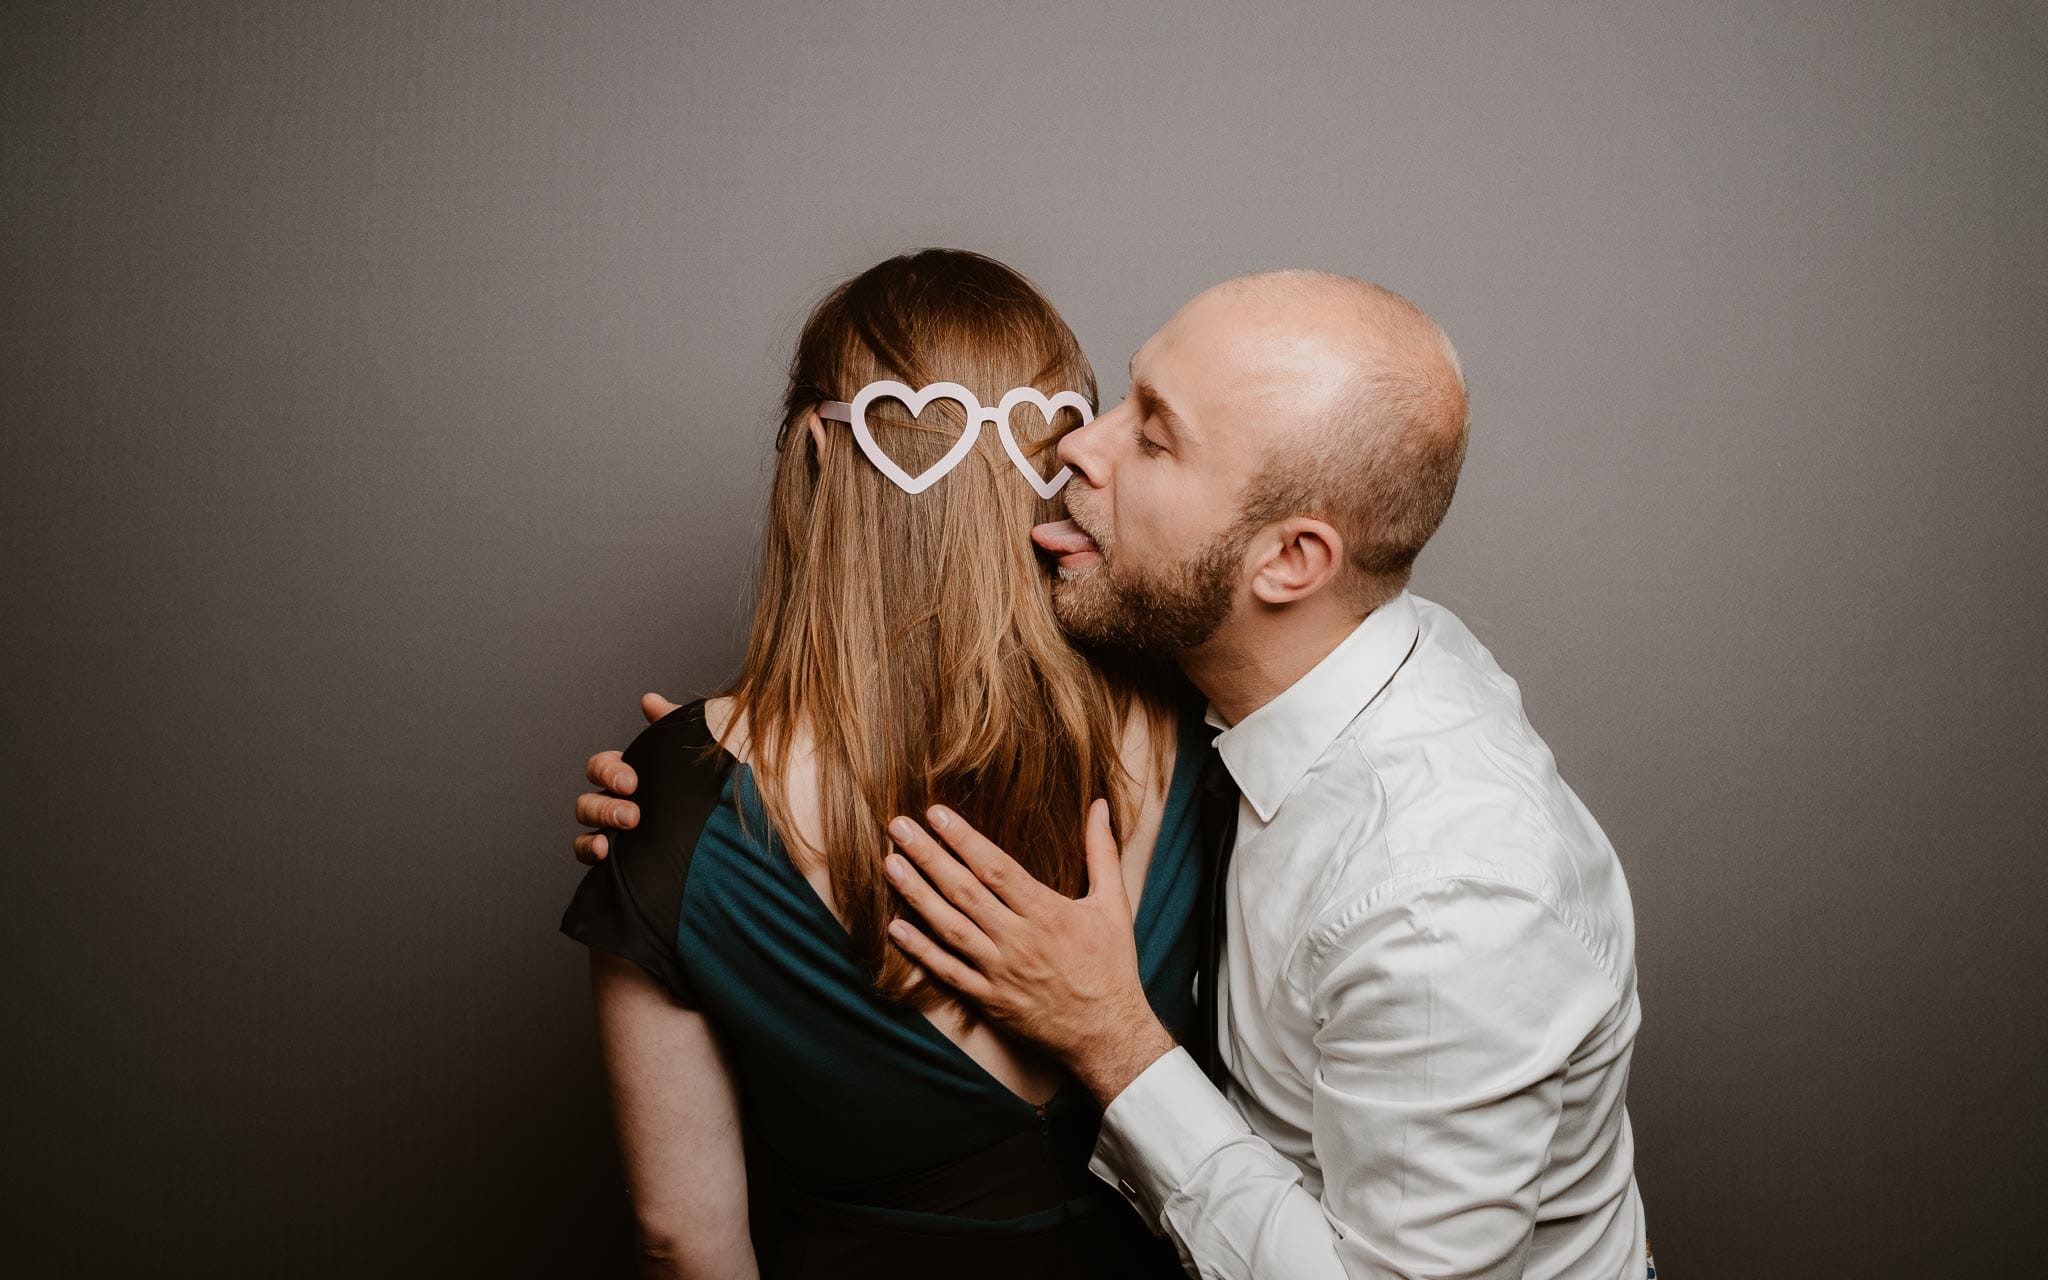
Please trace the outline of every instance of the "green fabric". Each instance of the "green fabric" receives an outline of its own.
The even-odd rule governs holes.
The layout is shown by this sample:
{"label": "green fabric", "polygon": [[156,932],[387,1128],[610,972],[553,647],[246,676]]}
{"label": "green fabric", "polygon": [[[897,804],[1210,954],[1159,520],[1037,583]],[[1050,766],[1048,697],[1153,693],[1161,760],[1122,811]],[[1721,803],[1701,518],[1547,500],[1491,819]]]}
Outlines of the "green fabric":
{"label": "green fabric", "polygon": [[[1024,1131],[1038,1131],[1077,1197],[1097,1199],[1107,1189],[1084,1170],[1100,1119],[1090,1098],[1070,1081],[1046,1107],[1044,1116],[997,1080],[919,1012],[879,999],[851,950],[850,938],[775,840],[750,769],[736,764],[695,848],[678,921],[677,949],[704,1011],[721,1034],[743,1087],[749,1140],[769,1154],[778,1173],[811,1193],[866,1204],[868,1185],[957,1161]],[[1192,1031],[1199,940],[1195,909],[1201,876],[1194,787],[1205,748],[1200,718],[1185,716],[1164,816],[1135,919],[1141,974],[1152,1006],[1178,1039]]]}

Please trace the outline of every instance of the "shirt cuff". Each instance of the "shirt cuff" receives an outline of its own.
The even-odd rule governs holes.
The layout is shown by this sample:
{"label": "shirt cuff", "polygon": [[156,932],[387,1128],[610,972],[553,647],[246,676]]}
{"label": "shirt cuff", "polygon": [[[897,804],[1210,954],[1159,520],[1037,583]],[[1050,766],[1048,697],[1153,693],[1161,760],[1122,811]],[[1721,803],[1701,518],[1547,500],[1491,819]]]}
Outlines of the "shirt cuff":
{"label": "shirt cuff", "polygon": [[1112,1101],[1103,1116],[1100,1133],[1089,1167],[1096,1176],[1116,1187],[1157,1234],[1162,1230],[1162,1212],[1168,1199],[1208,1157],[1231,1141],[1249,1134],[1250,1126],[1204,1074],[1185,1048],[1177,1047],[1153,1062]]}

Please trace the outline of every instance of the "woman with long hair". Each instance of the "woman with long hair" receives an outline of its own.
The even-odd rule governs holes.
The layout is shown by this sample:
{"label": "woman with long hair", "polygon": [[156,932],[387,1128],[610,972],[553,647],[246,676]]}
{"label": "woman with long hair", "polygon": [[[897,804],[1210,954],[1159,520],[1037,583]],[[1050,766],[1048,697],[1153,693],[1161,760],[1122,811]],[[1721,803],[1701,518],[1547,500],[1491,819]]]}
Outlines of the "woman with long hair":
{"label": "woman with long hair", "polygon": [[[1198,872],[1194,815],[1200,724],[1166,674],[1091,662],[1062,635],[1028,530],[1066,514],[1046,479],[1058,438],[1096,398],[1093,374],[1065,322],[1028,280],[980,254],[931,249],[885,261],[834,289],[809,315],[790,365],[755,613],[742,667],[730,690],[659,719],[628,748],[641,819],[583,879],[562,928],[590,947],[601,1042],[631,1198],[649,1265],[658,1273],[760,1277],[973,1276],[1145,1277],[1182,1275],[1174,1250],[1087,1168],[1100,1118],[1086,1092],[919,973],[886,938],[900,901],[884,876],[888,817],[945,802],[1056,890],[1076,897],[1088,887],[1078,830],[1093,798],[1110,800],[1146,991],[1169,1029],[1191,1028]],[[1023,401],[1004,429],[963,397],[922,399],[943,382],[988,408]]]}

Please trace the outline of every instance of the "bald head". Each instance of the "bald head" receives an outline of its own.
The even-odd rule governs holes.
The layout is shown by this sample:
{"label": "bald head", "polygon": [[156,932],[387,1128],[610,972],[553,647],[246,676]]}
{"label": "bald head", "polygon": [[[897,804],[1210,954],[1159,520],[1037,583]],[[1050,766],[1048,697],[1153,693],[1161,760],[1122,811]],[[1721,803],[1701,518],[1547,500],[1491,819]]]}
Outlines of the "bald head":
{"label": "bald head", "polygon": [[1455,350],[1439,326],[1406,298],[1374,284],[1324,272],[1291,269],[1242,277],[1216,286],[1190,302],[1180,317],[1214,336],[1219,357],[1271,410],[1243,426],[1263,437],[1256,441],[1258,461],[1244,492],[1242,523],[1254,528],[1291,515],[1312,515],[1332,525],[1344,539],[1350,594],[1368,610],[1405,586],[1416,555],[1439,527],[1453,495],[1465,451],[1467,407],[1464,378]]}
{"label": "bald head", "polygon": [[1371,423],[1330,419],[1340,401],[1366,394],[1374,380],[1390,380],[1405,402],[1403,420],[1378,425],[1434,434],[1462,434],[1465,421],[1465,383],[1456,352],[1440,327],[1409,300],[1376,284],[1327,272],[1295,269],[1247,275],[1217,285],[1192,301],[1188,309],[1210,311],[1243,337],[1235,354],[1256,370],[1291,374],[1287,389],[1303,413],[1303,426],[1326,431],[1368,427]]}

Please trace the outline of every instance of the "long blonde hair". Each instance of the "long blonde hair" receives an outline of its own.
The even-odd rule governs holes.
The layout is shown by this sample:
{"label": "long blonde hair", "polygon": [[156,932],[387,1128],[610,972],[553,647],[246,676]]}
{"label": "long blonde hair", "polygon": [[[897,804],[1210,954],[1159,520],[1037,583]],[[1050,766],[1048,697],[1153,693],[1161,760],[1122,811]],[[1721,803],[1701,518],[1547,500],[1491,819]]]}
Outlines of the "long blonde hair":
{"label": "long blonde hair", "polygon": [[[1097,395],[1093,372],[1066,323],[1031,283],[1005,265],[966,251],[929,249],[886,260],[831,290],[805,322],[790,368],[757,601],[743,667],[731,692],[769,820],[798,859],[822,858],[853,947],[883,993],[925,1009],[939,999],[885,936],[890,916],[908,912],[882,874],[888,818],[946,803],[1048,885],[1072,897],[1086,887],[1081,822],[1093,797],[1109,797],[1119,833],[1131,829],[1142,789],[1121,763],[1119,744],[1127,716],[1150,716],[1158,765],[1172,739],[1163,697],[1143,676],[1098,668],[1070,646],[1051,611],[1049,575],[1028,541],[1032,524],[1065,516],[1062,501],[1040,499],[1010,462],[991,428],[946,477],[915,496],[899,489],[864,456],[845,425],[826,424],[823,448],[814,449],[805,427],[821,400],[849,401],[869,381],[960,382],[990,406],[1014,386]],[[955,401],[934,402],[921,425],[894,399],[874,402],[866,415],[875,441],[912,475],[923,471],[955,444],[965,420]],[[801,734],[814,751],[824,848],[810,851],[797,836],[782,778]],[[1022,451],[1049,474],[1058,435],[1079,425],[1079,415],[1062,408],[1048,425],[1026,408],[1012,425]]]}

